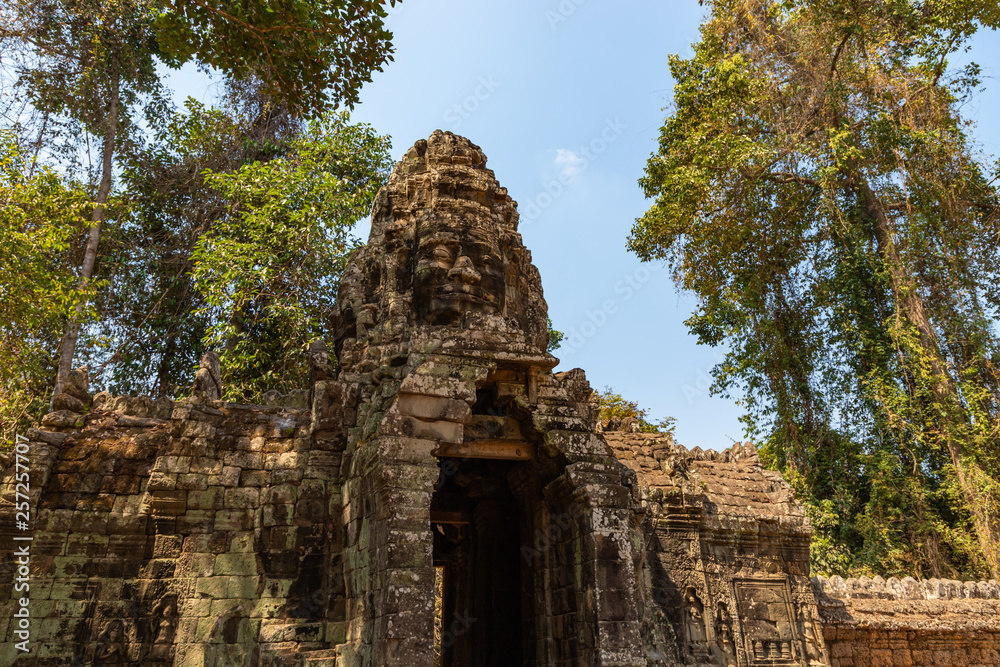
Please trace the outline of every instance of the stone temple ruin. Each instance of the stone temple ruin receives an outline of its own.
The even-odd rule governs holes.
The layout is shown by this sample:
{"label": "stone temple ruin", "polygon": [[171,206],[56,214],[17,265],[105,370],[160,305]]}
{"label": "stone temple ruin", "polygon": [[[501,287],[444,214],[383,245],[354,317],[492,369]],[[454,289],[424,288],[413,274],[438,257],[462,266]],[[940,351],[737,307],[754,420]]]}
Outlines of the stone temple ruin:
{"label": "stone temple ruin", "polygon": [[80,371],[39,428],[30,430],[30,529],[17,528],[18,480],[12,452],[0,480],[0,665],[204,665],[457,667],[709,665],[728,666],[1000,665],[1000,584],[809,578],[810,524],[779,474],[763,469],[752,447],[738,444],[721,453],[679,447],[668,434],[635,433],[628,423],[609,431],[598,425],[590,387],[581,369],[553,374],[540,276],[518,234],[516,205],[496,180],[479,148],[464,138],[438,131],[409,150],[374,203],[370,242],[354,256],[342,280],[333,350],[314,344],[310,386],[290,396],[269,396],[264,406],[222,403],[218,361],[209,354],[199,370],[193,397],[176,401],[90,395]]}

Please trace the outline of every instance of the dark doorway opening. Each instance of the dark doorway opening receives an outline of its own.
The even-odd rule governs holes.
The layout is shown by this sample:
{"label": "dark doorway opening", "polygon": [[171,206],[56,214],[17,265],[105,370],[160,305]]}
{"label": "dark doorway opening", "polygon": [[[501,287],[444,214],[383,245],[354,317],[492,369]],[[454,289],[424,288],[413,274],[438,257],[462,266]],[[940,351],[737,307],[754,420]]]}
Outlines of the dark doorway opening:
{"label": "dark doorway opening", "polygon": [[499,460],[443,458],[440,462],[441,473],[431,504],[431,519],[434,536],[433,557],[441,575],[439,582],[439,655],[437,664],[441,667],[507,667],[531,664],[532,639],[524,629],[531,626],[531,594],[523,594],[526,583],[530,592],[531,573],[521,554],[524,512],[511,489],[509,480],[512,469],[525,463]]}

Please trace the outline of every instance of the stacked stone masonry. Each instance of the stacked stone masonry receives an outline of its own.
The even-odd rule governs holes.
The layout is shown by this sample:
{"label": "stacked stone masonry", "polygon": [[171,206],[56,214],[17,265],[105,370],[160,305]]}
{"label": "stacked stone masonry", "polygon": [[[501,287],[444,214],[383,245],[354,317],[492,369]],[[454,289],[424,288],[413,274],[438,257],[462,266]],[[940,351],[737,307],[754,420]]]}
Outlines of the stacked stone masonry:
{"label": "stacked stone masonry", "polygon": [[996,581],[964,582],[934,579],[919,581],[909,578],[884,580],[880,577],[853,579],[815,577],[813,581],[833,667],[860,667],[869,665],[967,667],[1000,666],[1000,584]]}
{"label": "stacked stone masonry", "polygon": [[[39,428],[29,431],[31,531],[16,527],[19,487],[12,452],[0,478],[0,665],[194,665],[440,667],[716,665],[725,666],[996,665],[1000,612],[996,583],[809,579],[810,523],[779,474],[763,469],[752,446],[738,444],[721,453],[679,447],[669,434],[637,433],[633,420],[599,425],[591,388],[582,370],[553,373],[540,277],[517,231],[517,206],[497,181],[478,146],[439,130],[410,148],[374,201],[370,241],[351,258],[341,282],[334,340],[313,344],[309,385],[287,396],[269,392],[259,406],[224,403],[218,357],[205,355],[190,398],[175,401],[88,394],[86,371],[76,371]],[[20,651],[17,613],[26,594],[30,613],[30,655]],[[32,537],[27,566],[14,555],[27,533]],[[15,590],[26,575],[30,592]]]}

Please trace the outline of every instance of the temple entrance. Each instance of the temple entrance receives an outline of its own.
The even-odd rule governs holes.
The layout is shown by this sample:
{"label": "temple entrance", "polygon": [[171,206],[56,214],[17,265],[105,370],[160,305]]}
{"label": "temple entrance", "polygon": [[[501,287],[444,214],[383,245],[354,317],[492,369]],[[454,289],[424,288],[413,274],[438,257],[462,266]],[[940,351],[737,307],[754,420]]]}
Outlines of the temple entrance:
{"label": "temple entrance", "polygon": [[440,576],[437,613],[439,653],[436,665],[443,667],[506,667],[525,664],[534,642],[525,629],[529,625],[531,600],[521,594],[531,574],[521,556],[524,514],[511,489],[508,479],[513,467],[527,464],[501,460],[443,458],[440,463],[441,475],[432,501],[431,519],[434,536],[433,559]]}

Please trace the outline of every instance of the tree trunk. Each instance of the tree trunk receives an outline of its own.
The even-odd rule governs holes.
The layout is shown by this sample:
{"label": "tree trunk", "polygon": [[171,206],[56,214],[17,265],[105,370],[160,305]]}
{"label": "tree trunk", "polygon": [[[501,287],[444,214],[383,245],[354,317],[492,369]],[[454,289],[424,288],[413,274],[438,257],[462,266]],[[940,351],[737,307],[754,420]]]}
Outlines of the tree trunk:
{"label": "tree trunk", "polygon": [[943,411],[942,443],[946,446],[975,525],[979,544],[993,577],[1000,577],[1000,521],[984,509],[990,506],[975,482],[975,464],[966,460],[965,444],[961,436],[956,435],[955,430],[968,425],[968,416],[963,408],[954,382],[949,374],[916,284],[901,260],[892,236],[892,225],[877,196],[863,179],[859,185],[855,181],[855,188],[863,198],[866,210],[875,223],[875,236],[879,251],[889,270],[900,313],[918,333],[920,347],[929,360],[931,371],[931,391]]}
{"label": "tree trunk", "polygon": [[[96,198],[78,285],[81,290],[87,285],[92,276],[97,254],[101,228],[111,185],[117,126],[119,99],[119,79],[116,67],[112,72],[111,88],[102,153],[102,175]],[[82,304],[78,303],[73,316],[68,323],[60,344],[59,363],[53,398],[61,392],[71,368],[80,329],[83,309]]]}

